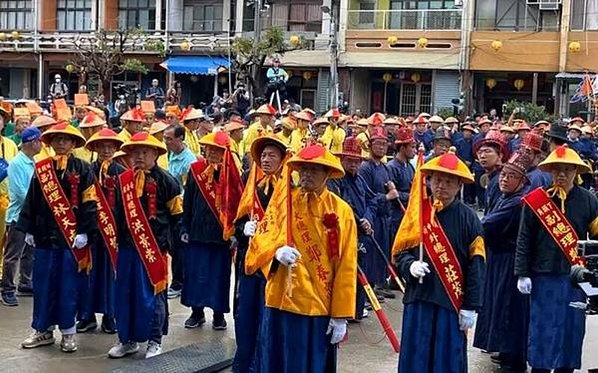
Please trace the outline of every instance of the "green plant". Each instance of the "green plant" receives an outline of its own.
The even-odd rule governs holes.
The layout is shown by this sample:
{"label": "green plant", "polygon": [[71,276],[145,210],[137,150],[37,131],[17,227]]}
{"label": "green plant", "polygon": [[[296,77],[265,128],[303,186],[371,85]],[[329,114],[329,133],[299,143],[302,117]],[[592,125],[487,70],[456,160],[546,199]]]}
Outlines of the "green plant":
{"label": "green plant", "polygon": [[453,107],[441,107],[436,111],[436,115],[437,115],[445,119],[449,117],[454,116],[454,112]]}
{"label": "green plant", "polygon": [[541,120],[546,120],[550,121],[554,118],[551,114],[547,113],[544,106],[540,106],[527,102],[519,101],[515,100],[505,101],[505,109],[502,116],[506,119],[515,111],[516,112],[514,118],[517,119],[522,119],[526,121],[531,124],[535,123]]}

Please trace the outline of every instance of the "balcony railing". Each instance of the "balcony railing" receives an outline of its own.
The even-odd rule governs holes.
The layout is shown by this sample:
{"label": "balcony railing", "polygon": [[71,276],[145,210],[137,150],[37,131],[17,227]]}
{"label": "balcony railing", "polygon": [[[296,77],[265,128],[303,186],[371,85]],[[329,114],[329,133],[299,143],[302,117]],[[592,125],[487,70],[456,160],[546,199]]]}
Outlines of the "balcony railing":
{"label": "balcony railing", "polygon": [[[228,48],[228,33],[194,32],[171,32],[158,31],[149,32],[130,38],[125,44],[128,53],[145,53],[152,54],[171,51],[181,50],[181,43],[188,42],[192,50],[223,50]],[[96,42],[94,32],[40,32],[24,31],[19,33],[19,37],[14,39],[9,32],[4,39],[0,41],[0,51],[39,52],[73,52],[77,44],[85,45]]]}
{"label": "balcony railing", "polygon": [[348,30],[460,30],[461,26],[462,13],[462,9],[442,9],[434,10],[431,9],[427,10],[348,10]]}

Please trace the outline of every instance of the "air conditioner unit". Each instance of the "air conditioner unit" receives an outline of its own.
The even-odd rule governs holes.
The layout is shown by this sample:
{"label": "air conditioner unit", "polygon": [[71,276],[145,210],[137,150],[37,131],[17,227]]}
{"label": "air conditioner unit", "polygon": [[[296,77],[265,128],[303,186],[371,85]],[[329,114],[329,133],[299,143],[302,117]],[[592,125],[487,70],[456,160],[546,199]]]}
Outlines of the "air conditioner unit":
{"label": "air conditioner unit", "polygon": [[561,0],[539,0],[539,9],[542,10],[549,10],[553,11],[559,9],[561,4]]}

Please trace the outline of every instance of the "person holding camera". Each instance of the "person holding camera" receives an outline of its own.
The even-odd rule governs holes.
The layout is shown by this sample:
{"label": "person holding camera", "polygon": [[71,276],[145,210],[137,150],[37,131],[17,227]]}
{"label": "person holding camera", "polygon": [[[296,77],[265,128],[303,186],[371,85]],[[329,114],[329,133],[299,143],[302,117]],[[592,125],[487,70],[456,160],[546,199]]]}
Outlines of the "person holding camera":
{"label": "person holding camera", "polygon": [[515,275],[518,276],[517,287],[522,294],[529,294],[531,298],[528,345],[528,361],[533,373],[548,372],[553,369],[560,373],[572,372],[581,367],[581,359],[585,329],[586,296],[579,287],[575,286],[571,278],[571,268],[583,263],[583,258],[578,257],[578,241],[587,237],[594,238],[598,236],[598,199],[590,192],[577,185],[575,181],[578,175],[590,172],[589,167],[584,163],[576,152],[565,145],[560,145],[537,167],[542,171],[552,173],[552,184],[549,188],[541,187],[534,190],[522,198],[524,203],[517,242],[515,261]]}
{"label": "person holding camera", "polygon": [[250,106],[250,98],[248,92],[247,92],[243,83],[237,83],[237,87],[233,93],[232,98],[232,106],[233,110],[239,112],[242,118],[244,118]]}

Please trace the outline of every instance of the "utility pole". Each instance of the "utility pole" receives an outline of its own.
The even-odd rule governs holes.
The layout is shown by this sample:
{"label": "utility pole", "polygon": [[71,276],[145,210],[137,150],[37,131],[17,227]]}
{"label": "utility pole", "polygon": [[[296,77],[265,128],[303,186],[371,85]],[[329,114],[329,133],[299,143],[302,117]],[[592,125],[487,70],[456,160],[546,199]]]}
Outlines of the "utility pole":
{"label": "utility pole", "polygon": [[[254,5],[254,45],[259,44],[261,39],[261,22],[262,0],[255,0]],[[258,71],[259,67],[255,65],[252,68],[252,74],[255,79],[254,82],[257,83],[258,76],[260,72]],[[253,85],[248,84],[250,91],[252,103],[255,97],[260,95],[254,92]]]}
{"label": "utility pole", "polygon": [[331,60],[330,71],[330,80],[331,84],[330,91],[330,108],[337,107],[338,99],[338,90],[339,86],[338,79],[338,32],[339,2],[338,0],[332,0],[330,12],[331,21],[330,26],[331,30],[330,35],[330,56]]}

